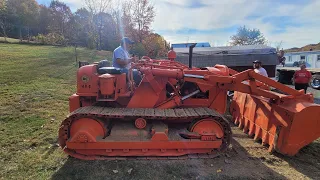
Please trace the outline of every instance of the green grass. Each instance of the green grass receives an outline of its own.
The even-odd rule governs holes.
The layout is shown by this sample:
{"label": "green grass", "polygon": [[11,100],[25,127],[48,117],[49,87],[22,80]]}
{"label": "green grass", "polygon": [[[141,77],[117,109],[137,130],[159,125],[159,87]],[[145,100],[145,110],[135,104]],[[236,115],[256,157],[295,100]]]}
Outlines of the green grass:
{"label": "green grass", "polygon": [[[74,48],[70,47],[37,46],[13,44],[0,44],[0,138],[0,179],[48,179],[66,161],[67,157],[57,146],[57,135],[60,122],[65,118],[68,113],[68,97],[75,92],[76,84],[75,80],[77,67],[75,60]],[[112,53],[108,52],[100,52],[78,48],[78,60],[92,62],[104,59],[110,59]]]}

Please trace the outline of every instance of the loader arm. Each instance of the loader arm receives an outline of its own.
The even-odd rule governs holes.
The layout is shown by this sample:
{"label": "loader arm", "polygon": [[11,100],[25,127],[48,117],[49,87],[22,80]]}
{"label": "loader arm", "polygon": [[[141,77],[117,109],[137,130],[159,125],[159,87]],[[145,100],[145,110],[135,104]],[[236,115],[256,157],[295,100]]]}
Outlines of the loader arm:
{"label": "loader arm", "polygon": [[[204,79],[208,79],[209,81],[214,82],[216,78],[217,79],[218,79],[218,84],[219,88],[229,90],[237,91],[249,94],[266,97],[269,98],[276,100],[280,99],[281,97],[288,96],[296,97],[304,94],[303,91],[298,91],[291,88],[287,86],[277,82],[269,78],[256,73],[252,70],[247,70],[233,75],[229,77],[221,77],[217,78],[213,75],[205,76]],[[283,95],[275,92],[270,91],[270,87],[272,87],[281,91],[287,95]],[[224,80],[227,79],[229,80]]]}
{"label": "loader arm", "polygon": [[[281,94],[270,91],[269,86],[279,90],[288,96],[293,97],[299,96],[304,94],[303,91],[298,91],[291,88],[275,81],[269,78],[254,72],[254,70],[250,69],[242,72],[238,72],[232,69],[228,68],[229,76],[225,76],[217,75],[210,73],[203,75],[203,76],[195,74],[188,74],[183,70],[187,68],[184,66],[179,66],[180,64],[176,62],[168,62],[164,60],[160,61],[153,61],[156,62],[162,62],[162,64],[148,63],[139,63],[133,64],[131,69],[129,71],[129,79],[131,79],[131,83],[133,83],[132,69],[136,68],[145,73],[149,70],[151,71],[150,73],[155,76],[161,76],[171,78],[182,79],[185,81],[192,82],[208,86],[213,86],[217,85],[220,89],[236,91],[264,97],[269,98],[276,100],[285,96]],[[169,63],[173,63],[178,66],[169,66]],[[220,64],[215,66],[221,66]],[[134,86],[131,87],[134,88]]]}
{"label": "loader arm", "polygon": [[[229,71],[234,75],[230,76],[225,76],[209,74],[204,75],[204,76],[192,74],[186,74],[180,69],[161,69],[154,67],[156,68],[148,69],[141,68],[140,70],[145,73],[148,71],[155,76],[165,76],[169,78],[174,78],[182,80],[182,79],[186,82],[191,82],[197,84],[201,90],[205,92],[207,90],[217,87],[222,90],[229,90],[236,91],[257,96],[261,96],[269,99],[274,103],[286,98],[294,98],[300,96],[307,96],[311,98],[310,99],[314,98],[310,94],[306,95],[302,91],[298,91],[277,82],[273,80],[256,73],[252,70],[247,70],[239,73],[233,70]],[[157,106],[157,108],[171,108],[178,107],[182,105],[183,101],[189,98],[193,95],[198,93],[200,91],[196,91],[188,96],[181,96],[177,93],[167,101]],[[270,87],[277,89],[284,93],[284,94],[277,93],[270,90]]]}

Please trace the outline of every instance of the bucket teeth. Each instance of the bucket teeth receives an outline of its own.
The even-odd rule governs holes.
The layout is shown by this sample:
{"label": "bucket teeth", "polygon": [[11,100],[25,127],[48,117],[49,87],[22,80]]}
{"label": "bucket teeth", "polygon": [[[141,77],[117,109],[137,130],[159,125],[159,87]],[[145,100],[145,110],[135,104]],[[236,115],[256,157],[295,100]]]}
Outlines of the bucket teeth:
{"label": "bucket teeth", "polygon": [[244,123],[243,125],[243,121],[244,117],[239,119],[241,120],[240,121],[238,127],[241,129],[243,129]]}
{"label": "bucket teeth", "polygon": [[235,112],[232,114],[234,123],[236,125],[240,124],[239,123],[239,117],[235,115],[237,114]]}
{"label": "bucket teeth", "polygon": [[253,137],[255,128],[255,124],[254,123],[250,123],[248,135],[250,136],[248,137]]}
{"label": "bucket teeth", "polygon": [[270,146],[269,144],[268,152],[270,152],[270,153],[274,152],[274,145],[272,143]]}
{"label": "bucket teeth", "polygon": [[249,129],[249,121],[245,119],[245,121],[243,131],[244,133],[248,133]]}
{"label": "bucket teeth", "polygon": [[267,142],[268,138],[268,133],[267,132],[263,132],[262,141],[262,145],[264,145],[264,146],[268,144],[268,140]]}
{"label": "bucket teeth", "polygon": [[[318,125],[320,122],[319,114],[320,110],[320,105],[314,103],[310,95],[296,93],[295,91],[289,92],[289,90],[285,85],[278,84],[280,88],[282,86],[288,90],[288,92],[278,94],[270,93],[279,97],[275,98],[269,97],[262,95],[253,95],[236,91],[235,90],[234,98],[232,102],[232,113],[234,122],[243,132],[260,144],[264,145],[269,152],[276,151],[284,155],[293,156],[297,154],[301,148],[302,148],[316,140],[320,137],[320,133]],[[267,88],[265,92],[267,94]]]}
{"label": "bucket teeth", "polygon": [[260,139],[261,135],[261,128],[257,127],[256,126],[255,136],[254,137],[254,141],[258,141]]}

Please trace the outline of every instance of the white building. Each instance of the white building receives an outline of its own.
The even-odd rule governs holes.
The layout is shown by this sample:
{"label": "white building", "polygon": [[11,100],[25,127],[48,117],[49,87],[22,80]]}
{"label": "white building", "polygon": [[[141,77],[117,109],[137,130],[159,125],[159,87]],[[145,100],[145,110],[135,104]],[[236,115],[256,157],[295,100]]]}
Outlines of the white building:
{"label": "white building", "polygon": [[288,52],[284,55],[286,59],[285,64],[286,67],[298,67],[301,62],[303,62],[306,64],[307,68],[320,68],[320,50],[314,50],[316,51],[311,51],[293,52]]}

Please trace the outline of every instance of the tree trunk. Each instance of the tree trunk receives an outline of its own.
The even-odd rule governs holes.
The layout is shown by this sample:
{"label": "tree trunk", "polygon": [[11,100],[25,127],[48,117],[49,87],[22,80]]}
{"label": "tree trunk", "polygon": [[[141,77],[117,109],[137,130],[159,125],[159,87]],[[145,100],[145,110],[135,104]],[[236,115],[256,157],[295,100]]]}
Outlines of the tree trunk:
{"label": "tree trunk", "polygon": [[102,17],[100,17],[100,21],[99,34],[99,50],[101,50],[102,38]]}
{"label": "tree trunk", "polygon": [[19,29],[19,37],[21,43],[22,41],[22,29],[20,24]]}
{"label": "tree trunk", "polygon": [[7,38],[6,29],[5,22],[1,22],[1,26],[3,33],[5,43],[6,41],[7,43]]}
{"label": "tree trunk", "polygon": [[64,23],[62,21],[61,26],[61,34],[64,38]]}
{"label": "tree trunk", "polygon": [[28,33],[28,44],[30,41],[30,29],[28,25],[27,29]]}
{"label": "tree trunk", "polygon": [[140,22],[139,24],[139,28],[138,32],[139,36],[139,40],[140,44],[142,41],[142,37],[141,33],[142,35],[141,31]]}

